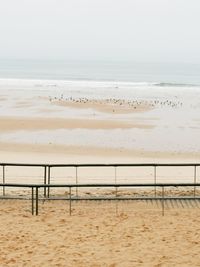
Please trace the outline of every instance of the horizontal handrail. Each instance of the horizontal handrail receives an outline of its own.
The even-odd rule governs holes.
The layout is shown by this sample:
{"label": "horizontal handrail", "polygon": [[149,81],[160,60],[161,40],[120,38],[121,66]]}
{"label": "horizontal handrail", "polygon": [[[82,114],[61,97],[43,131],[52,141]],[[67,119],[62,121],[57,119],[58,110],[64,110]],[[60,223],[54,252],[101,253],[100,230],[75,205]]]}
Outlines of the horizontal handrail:
{"label": "horizontal handrail", "polygon": [[40,188],[59,187],[103,187],[187,187],[192,187],[196,186],[196,187],[200,186],[200,183],[156,183],[158,184],[150,183],[116,183],[118,184],[113,183],[109,184],[110,183],[92,184],[25,184],[7,183],[0,183],[0,188],[1,186],[6,187],[26,187],[30,188],[35,187]]}
{"label": "horizontal handrail", "polygon": [[184,167],[189,167],[200,166],[200,163],[120,163],[106,164],[102,163],[95,164],[91,163],[77,164],[42,164],[34,163],[36,164],[22,163],[0,163],[0,166],[13,166],[32,167],[160,167],[179,167],[177,166]]}

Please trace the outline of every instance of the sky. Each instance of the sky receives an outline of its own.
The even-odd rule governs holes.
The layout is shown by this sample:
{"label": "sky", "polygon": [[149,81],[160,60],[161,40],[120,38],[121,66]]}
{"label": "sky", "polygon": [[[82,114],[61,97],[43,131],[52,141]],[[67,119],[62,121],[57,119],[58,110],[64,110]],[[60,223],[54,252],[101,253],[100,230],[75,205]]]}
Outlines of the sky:
{"label": "sky", "polygon": [[200,33],[199,29],[200,21],[200,0],[0,0],[0,58],[40,59],[93,60],[145,61],[162,62],[189,62],[200,63]]}

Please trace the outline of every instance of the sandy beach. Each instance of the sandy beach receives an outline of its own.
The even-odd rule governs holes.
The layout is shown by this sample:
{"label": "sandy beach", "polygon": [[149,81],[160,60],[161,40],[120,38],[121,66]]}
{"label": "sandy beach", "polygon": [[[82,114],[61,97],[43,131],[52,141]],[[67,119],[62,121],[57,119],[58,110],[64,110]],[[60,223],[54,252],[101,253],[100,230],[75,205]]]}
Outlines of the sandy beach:
{"label": "sandy beach", "polygon": [[200,1],[118,0],[80,0],[70,1],[28,0],[1,1],[0,10],[0,185],[0,267],[200,267],[200,55],[199,51],[200,39],[198,28],[200,21]]}
{"label": "sandy beach", "polygon": [[[89,91],[87,98],[83,98],[77,88],[67,93],[61,91],[41,90],[33,88],[27,96],[22,90],[11,83],[8,88],[12,91],[6,90],[6,84],[1,85],[0,106],[0,162],[27,163],[151,163],[174,163],[199,162],[200,157],[198,137],[199,131],[198,102],[195,98],[196,91],[183,95],[178,92],[169,92],[166,97],[162,90],[155,89],[155,97],[150,97],[148,91],[140,92],[136,90],[129,100],[119,96],[108,99],[106,95],[102,97],[100,88],[99,93],[95,98]],[[197,215],[199,211],[199,202],[166,202],[165,216],[162,216],[161,203],[139,202],[73,202],[72,209],[72,216],[69,216],[67,201],[50,201],[40,202],[39,209],[39,216],[31,216],[31,201],[23,200],[0,200],[1,215],[1,247],[0,266],[97,266],[121,267],[144,266],[158,267],[163,266],[199,266],[198,255],[200,251],[198,231],[199,220]],[[127,168],[117,169],[116,174],[113,168],[99,168],[78,169],[78,183],[86,183],[119,182],[123,183],[136,182],[154,182],[154,168],[138,169]],[[43,183],[43,169],[6,167],[6,182],[19,183]],[[187,168],[157,168],[157,182],[194,182],[194,167]],[[75,182],[75,170],[62,168],[52,171],[52,182],[57,183]],[[78,192],[82,194],[98,196],[104,195],[111,196],[116,193],[112,190]],[[17,196],[26,196],[31,193],[21,190],[6,189],[6,195]],[[193,189],[186,189],[181,192],[179,188],[168,192],[176,195],[193,195]],[[134,191],[119,190],[117,195],[128,196],[139,193]],[[51,190],[51,194],[66,196],[66,189],[57,191]],[[197,167],[196,181],[200,183],[200,171]],[[0,167],[0,179],[3,180],[2,167]],[[140,195],[146,194],[145,190],[140,190]]]}
{"label": "sandy beach", "polygon": [[73,213],[71,218],[68,213],[68,204],[64,202],[45,202],[45,204],[40,203],[40,215],[36,217],[30,215],[30,202],[18,201],[1,200],[1,228],[0,233],[1,241],[1,251],[0,262],[1,266],[58,266],[62,267],[67,266],[110,266],[128,267],[135,266],[186,266],[199,266],[199,256],[200,251],[198,230],[199,232],[199,204],[195,204],[189,205],[177,203],[173,205],[168,204],[163,218],[159,204],[129,202],[122,203],[118,203],[118,211],[115,203],[101,202],[94,203],[88,202],[73,204]]}

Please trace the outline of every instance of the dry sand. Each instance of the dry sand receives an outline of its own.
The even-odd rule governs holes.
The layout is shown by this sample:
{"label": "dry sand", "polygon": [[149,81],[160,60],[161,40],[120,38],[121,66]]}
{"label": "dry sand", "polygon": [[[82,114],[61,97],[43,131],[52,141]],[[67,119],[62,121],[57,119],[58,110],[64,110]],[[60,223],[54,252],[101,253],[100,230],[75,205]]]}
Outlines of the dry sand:
{"label": "dry sand", "polygon": [[73,212],[71,218],[68,213],[68,203],[64,202],[50,202],[40,203],[40,215],[36,217],[30,214],[30,201],[21,201],[1,200],[0,205],[1,212],[0,229],[0,241],[1,245],[0,262],[0,266],[42,266],[79,267],[87,266],[94,267],[106,266],[113,267],[128,267],[137,266],[158,267],[173,266],[188,267],[200,266],[199,256],[200,252],[200,238],[199,233],[200,229],[199,208],[199,204],[195,204],[181,207],[177,204],[172,206],[168,205],[165,211],[165,216],[162,216],[160,205],[155,204],[136,202],[118,203],[117,210],[115,202],[91,202],[73,203]]}
{"label": "dry sand", "polygon": [[[121,162],[133,163],[142,162],[140,163],[149,162],[180,162],[199,162],[200,154],[199,152],[176,152],[152,151],[136,150],[121,148],[107,148],[84,146],[72,146],[53,144],[27,144],[7,142],[0,142],[0,154],[1,162],[9,162],[9,158],[16,161],[27,162],[27,157],[28,155],[29,161],[37,155],[37,162],[44,161],[46,158],[46,161],[59,163],[60,162],[78,162],[105,162],[109,163],[116,162],[114,163]],[[72,161],[69,159],[72,158]]]}
{"label": "dry sand", "polygon": [[[39,216],[31,216],[31,201],[7,200],[0,200],[0,266],[24,267],[28,266],[84,267],[131,267],[135,266],[156,267],[169,267],[173,266],[188,267],[200,266],[199,256],[200,250],[200,232],[199,204],[193,201],[192,206],[186,202],[177,202],[166,204],[165,217],[162,216],[160,204],[145,202],[72,202],[73,215],[69,217],[69,202],[63,201],[39,202]],[[198,159],[197,155],[189,155],[155,154],[140,154],[132,151],[132,155],[113,150],[109,151],[102,150],[100,151],[93,148],[86,150],[82,148],[63,148],[52,145],[53,147],[16,144],[4,144],[1,147],[0,157],[5,161],[22,162],[69,162],[118,162],[153,161],[157,160],[164,161],[185,161]],[[14,168],[13,172],[15,181],[22,181],[22,176],[17,176]],[[30,179],[35,178],[33,172]],[[192,177],[190,172],[187,177]],[[25,174],[26,182],[28,182]]]}

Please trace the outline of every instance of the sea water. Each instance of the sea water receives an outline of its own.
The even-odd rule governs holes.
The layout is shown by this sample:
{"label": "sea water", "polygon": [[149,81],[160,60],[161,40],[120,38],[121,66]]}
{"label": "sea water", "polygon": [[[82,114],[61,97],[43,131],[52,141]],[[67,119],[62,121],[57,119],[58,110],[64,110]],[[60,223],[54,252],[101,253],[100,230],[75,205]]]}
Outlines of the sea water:
{"label": "sea water", "polygon": [[117,82],[122,81],[140,83],[150,83],[159,84],[163,86],[171,84],[181,85],[188,84],[200,85],[200,64],[184,63],[157,63],[125,61],[84,61],[50,60],[14,60],[9,59],[5,60],[0,59],[0,78],[16,79],[59,80],[71,80],[113,81]]}

